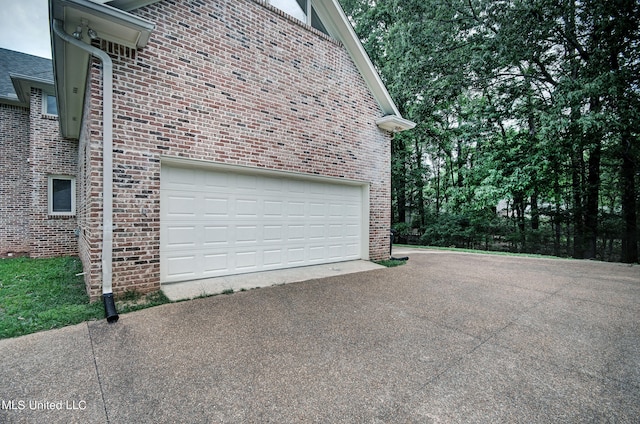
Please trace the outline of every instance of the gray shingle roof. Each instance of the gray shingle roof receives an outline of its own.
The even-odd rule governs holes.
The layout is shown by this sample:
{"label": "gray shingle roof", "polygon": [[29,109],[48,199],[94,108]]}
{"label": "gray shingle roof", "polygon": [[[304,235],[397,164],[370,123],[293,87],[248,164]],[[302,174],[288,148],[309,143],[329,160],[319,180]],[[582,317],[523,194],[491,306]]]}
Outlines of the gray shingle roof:
{"label": "gray shingle roof", "polygon": [[11,50],[0,48],[0,97],[18,99],[9,74],[14,74],[42,79],[49,81],[53,84],[53,68],[51,60]]}

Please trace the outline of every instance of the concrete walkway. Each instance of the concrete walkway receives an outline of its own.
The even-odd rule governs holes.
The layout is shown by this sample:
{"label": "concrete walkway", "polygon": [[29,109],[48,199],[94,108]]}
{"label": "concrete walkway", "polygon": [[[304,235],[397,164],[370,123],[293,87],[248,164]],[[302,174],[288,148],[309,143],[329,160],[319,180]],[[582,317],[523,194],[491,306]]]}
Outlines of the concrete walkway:
{"label": "concrete walkway", "polygon": [[110,325],[103,320],[17,338],[0,341],[0,423],[26,422],[59,423],[242,423],[249,422],[298,423],[316,422],[387,423],[531,423],[638,422],[640,407],[640,266],[580,261],[522,258],[434,251],[396,251],[393,256],[410,255],[407,265],[272,287],[166,305],[121,316],[119,323]]}
{"label": "concrete walkway", "polygon": [[204,296],[220,294],[230,291],[241,291],[277,285],[285,284],[354,273],[385,268],[371,261],[355,260],[343,262],[292,268],[219,277],[167,284],[162,285],[162,291],[172,301],[186,300]]}

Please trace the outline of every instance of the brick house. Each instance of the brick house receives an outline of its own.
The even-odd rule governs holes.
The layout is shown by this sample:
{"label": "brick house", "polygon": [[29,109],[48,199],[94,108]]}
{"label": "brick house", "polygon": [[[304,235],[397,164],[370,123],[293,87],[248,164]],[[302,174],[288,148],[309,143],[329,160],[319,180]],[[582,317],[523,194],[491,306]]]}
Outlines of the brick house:
{"label": "brick house", "polygon": [[[65,255],[78,255],[78,246],[74,231],[77,227],[75,218],[71,212],[71,207],[75,200],[72,191],[72,184],[77,168],[77,142],[63,139],[59,134],[52,65],[51,60],[0,48],[0,176],[0,257],[10,254],[28,254],[33,257],[45,257]],[[54,192],[56,203],[52,202]]]}
{"label": "brick house", "polygon": [[[88,294],[95,300],[107,286],[117,293],[129,290],[152,292],[164,284],[229,275],[358,259],[380,260],[389,256],[390,196],[390,142],[392,133],[412,128],[415,124],[402,118],[336,0],[94,0],[50,0],[54,77],[59,118],[60,136],[51,141],[60,149],[54,158],[36,158],[40,161],[60,161],[66,154],[73,169],[47,170],[47,175],[72,175],[74,197],[72,226],[45,242],[66,244],[61,251],[76,252],[83,261]],[[32,96],[32,112],[39,96]]]}

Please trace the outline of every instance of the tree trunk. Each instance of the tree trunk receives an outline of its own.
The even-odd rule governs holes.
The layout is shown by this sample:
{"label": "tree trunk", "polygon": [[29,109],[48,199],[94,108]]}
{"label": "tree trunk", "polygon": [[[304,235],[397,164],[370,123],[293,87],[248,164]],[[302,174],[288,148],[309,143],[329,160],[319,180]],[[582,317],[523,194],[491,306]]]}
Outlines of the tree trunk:
{"label": "tree trunk", "polygon": [[[581,260],[584,256],[584,220],[583,197],[584,153],[582,131],[579,125],[579,121],[582,115],[580,102],[573,99],[571,105],[569,131],[569,136],[571,160],[572,198],[573,206],[572,210],[574,227],[573,238],[573,257]],[[580,57],[574,42],[577,38],[576,21],[576,4],[575,0],[568,0],[565,19],[567,36],[565,40],[566,54],[565,60],[569,66],[572,83],[577,85],[580,74]]]}
{"label": "tree trunk", "polygon": [[[537,178],[537,174],[534,170],[533,183],[533,192],[530,197],[531,205],[531,226],[532,230],[539,230],[539,223],[538,196],[537,187],[538,183]],[[531,98],[531,92],[529,89],[527,99],[528,105],[528,121],[529,137],[531,145],[535,145],[537,141],[537,130],[535,116],[533,112],[534,109]],[[527,85],[531,85],[530,80]]]}
{"label": "tree trunk", "polygon": [[572,185],[573,213],[573,222],[574,226],[573,233],[573,252],[572,256],[577,259],[584,259],[584,224],[583,217],[582,194],[582,174],[583,162],[581,149],[580,149],[572,155]]}
{"label": "tree trunk", "polygon": [[462,141],[458,139],[457,144],[457,158],[456,162],[457,174],[458,178],[457,179],[457,187],[462,188],[464,184],[463,169],[465,161],[463,161],[462,154]]}
{"label": "tree trunk", "polygon": [[540,218],[538,206],[538,195],[537,190],[534,186],[534,191],[532,194],[530,199],[531,203],[531,226],[532,230],[539,230]]}
{"label": "tree trunk", "polygon": [[414,181],[417,192],[416,195],[417,211],[421,228],[424,227],[426,223],[425,220],[426,216],[425,211],[424,188],[424,174],[422,160],[422,149],[420,145],[417,136],[414,139],[414,145],[416,157],[416,166],[415,181]]}
{"label": "tree trunk", "polygon": [[[611,70],[616,79],[616,91],[615,96],[618,118],[621,124],[620,139],[620,151],[622,159],[621,175],[622,211],[624,226],[622,241],[621,262],[626,263],[638,263],[638,247],[637,206],[635,181],[636,175],[636,160],[634,147],[637,142],[637,123],[635,115],[638,111],[633,105],[631,98],[638,86],[633,87],[631,82],[626,80],[621,70],[618,58],[621,51],[620,40],[617,38],[610,53],[610,62]],[[625,29],[635,28],[633,20],[628,20]],[[631,7],[636,2],[628,2],[623,4]],[[635,14],[629,11],[626,15],[628,19]]]}
{"label": "tree trunk", "polygon": [[514,209],[516,213],[516,218],[518,233],[521,245],[519,251],[523,252],[526,251],[526,235],[525,216],[526,204],[524,195],[520,193],[514,195]]}
{"label": "tree trunk", "polygon": [[559,181],[560,177],[559,164],[555,160],[553,165],[554,175],[554,181],[553,188],[554,186],[555,208],[555,215],[554,222],[555,226],[554,249],[554,256],[560,256],[561,240],[562,223],[563,221],[562,217],[561,200],[562,196],[561,189]]}
{"label": "tree trunk", "polygon": [[585,245],[584,257],[588,259],[592,259],[596,257],[597,249],[598,225],[598,213],[600,181],[600,167],[602,144],[597,133],[598,140],[594,140],[595,146],[589,157],[588,166],[588,172],[586,189],[585,228]]}
{"label": "tree trunk", "polygon": [[622,194],[622,212],[624,223],[624,229],[622,237],[622,254],[621,261],[625,263],[634,263],[638,262],[637,217],[636,192],[635,185],[635,162],[633,156],[631,135],[627,127],[622,135],[622,167],[621,172]]}
{"label": "tree trunk", "polygon": [[440,213],[440,180],[440,162],[438,158],[437,164],[434,160],[435,165],[436,181],[436,208],[435,213],[436,217],[438,217]]}
{"label": "tree trunk", "polygon": [[399,166],[394,167],[394,172],[392,174],[392,184],[394,188],[396,203],[396,214],[391,214],[397,216],[397,222],[402,223],[406,222],[406,149],[404,141],[399,137],[394,137],[392,140],[392,156],[397,161],[399,161]]}

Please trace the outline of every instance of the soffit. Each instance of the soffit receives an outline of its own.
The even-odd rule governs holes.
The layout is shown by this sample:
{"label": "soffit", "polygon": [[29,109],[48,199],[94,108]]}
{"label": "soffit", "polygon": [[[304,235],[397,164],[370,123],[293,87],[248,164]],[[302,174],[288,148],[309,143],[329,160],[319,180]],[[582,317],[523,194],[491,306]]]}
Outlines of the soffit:
{"label": "soffit", "polygon": [[160,0],[106,0],[105,3],[109,5],[125,11],[129,11],[143,7],[150,4],[156,3]]}
{"label": "soffit", "polygon": [[80,27],[82,34],[81,40],[90,45],[91,40],[88,34],[88,27],[95,31],[100,39],[136,49],[145,46],[155,25],[151,22],[140,18],[123,11],[99,2],[84,0],[49,0],[50,20],[54,68],[54,75],[62,136],[79,139],[90,55],[85,51],[60,39],[53,31],[53,21],[57,20],[62,22],[64,30],[67,34],[72,34]]}

